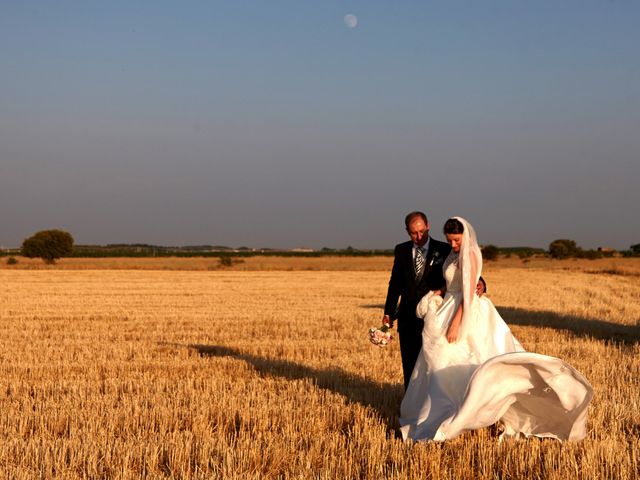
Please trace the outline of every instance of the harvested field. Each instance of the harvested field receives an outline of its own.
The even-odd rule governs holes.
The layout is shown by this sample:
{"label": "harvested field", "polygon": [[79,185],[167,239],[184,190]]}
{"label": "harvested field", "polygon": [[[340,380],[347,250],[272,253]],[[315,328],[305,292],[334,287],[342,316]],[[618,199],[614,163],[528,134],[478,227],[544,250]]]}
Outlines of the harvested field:
{"label": "harvested field", "polygon": [[230,268],[219,268],[215,259],[147,259],[66,259],[51,267],[21,259],[17,265],[0,267],[0,404],[4,413],[0,425],[0,470],[6,478],[465,478],[637,478],[640,453],[640,290],[640,262],[634,258],[560,262],[508,259],[487,263],[485,273],[492,299],[526,349],[566,359],[592,382],[596,394],[589,411],[588,437],[578,444],[536,439],[499,442],[495,429],[482,429],[444,444],[405,444],[395,436],[402,385],[398,343],[380,350],[367,343],[365,330],[380,321],[391,258],[287,259],[252,257]]}

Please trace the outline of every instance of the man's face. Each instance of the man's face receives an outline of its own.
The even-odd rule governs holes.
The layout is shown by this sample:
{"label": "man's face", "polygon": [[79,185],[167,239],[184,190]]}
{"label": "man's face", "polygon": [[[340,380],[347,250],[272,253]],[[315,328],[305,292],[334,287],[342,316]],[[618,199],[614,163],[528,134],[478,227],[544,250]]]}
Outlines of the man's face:
{"label": "man's face", "polygon": [[429,227],[429,223],[425,223],[421,218],[416,218],[408,225],[407,231],[410,237],[415,244],[421,247],[426,243],[428,239]]}

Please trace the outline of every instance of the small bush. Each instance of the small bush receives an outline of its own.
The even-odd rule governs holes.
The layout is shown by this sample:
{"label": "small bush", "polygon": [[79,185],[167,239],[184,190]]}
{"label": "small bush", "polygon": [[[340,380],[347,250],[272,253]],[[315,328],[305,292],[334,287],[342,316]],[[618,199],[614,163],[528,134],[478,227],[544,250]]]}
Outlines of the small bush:
{"label": "small bush", "polygon": [[576,256],[579,258],[583,258],[592,260],[596,259],[604,257],[602,256],[604,255],[600,252],[595,250],[580,250]]}
{"label": "small bush", "polygon": [[484,246],[481,251],[483,259],[488,261],[495,260],[498,258],[500,251],[498,247],[490,244],[491,245]]}
{"label": "small bush", "polygon": [[567,239],[557,239],[550,243],[549,248],[549,253],[552,258],[558,259],[562,259],[576,256],[580,250],[575,241]]}
{"label": "small bush", "polygon": [[233,264],[233,258],[229,255],[221,255],[219,258],[219,266],[224,267],[231,267]]}
{"label": "small bush", "polygon": [[14,257],[11,256],[10,258],[9,256],[6,262],[7,265],[14,265],[18,264],[18,260]]}

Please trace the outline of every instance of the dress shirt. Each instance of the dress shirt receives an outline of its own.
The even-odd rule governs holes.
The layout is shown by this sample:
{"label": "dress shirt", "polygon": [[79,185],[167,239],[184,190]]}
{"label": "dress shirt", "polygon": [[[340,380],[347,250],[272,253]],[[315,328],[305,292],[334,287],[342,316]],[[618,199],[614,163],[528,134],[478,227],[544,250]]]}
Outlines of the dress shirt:
{"label": "dress shirt", "polygon": [[[426,256],[428,251],[430,240],[430,236],[427,241],[421,248],[423,248],[425,260],[426,262]],[[412,258],[415,262],[416,252],[416,251],[418,247],[415,243],[413,243],[412,250]]]}

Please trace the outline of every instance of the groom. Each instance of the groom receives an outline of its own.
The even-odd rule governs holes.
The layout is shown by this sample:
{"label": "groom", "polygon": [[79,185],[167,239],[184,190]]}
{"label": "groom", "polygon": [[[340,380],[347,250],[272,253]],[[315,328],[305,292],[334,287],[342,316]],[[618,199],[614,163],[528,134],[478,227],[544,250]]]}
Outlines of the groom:
{"label": "groom", "polygon": [[398,319],[398,331],[404,379],[404,386],[406,391],[416,361],[422,346],[422,333],[424,321],[416,316],[416,306],[428,291],[445,289],[442,266],[451,249],[448,244],[429,237],[429,223],[425,213],[416,210],[405,217],[405,228],[412,240],[396,245],[394,255],[394,260],[384,310],[383,322],[393,326],[393,320]]}

